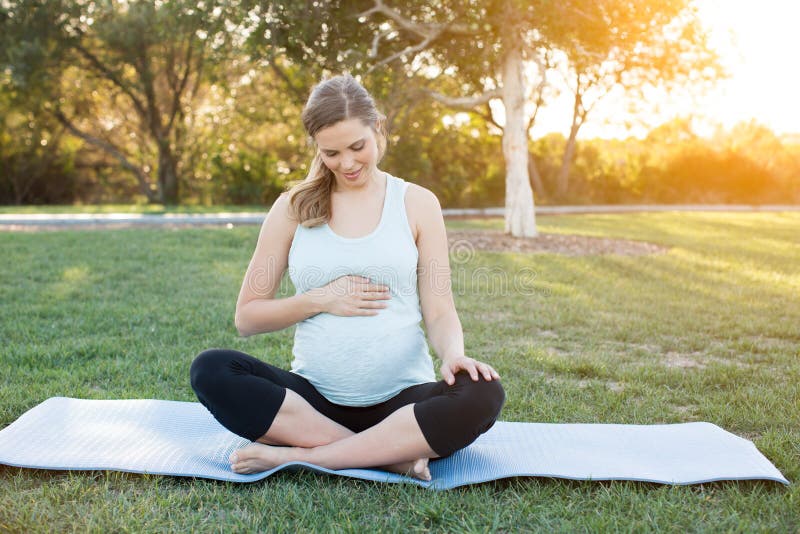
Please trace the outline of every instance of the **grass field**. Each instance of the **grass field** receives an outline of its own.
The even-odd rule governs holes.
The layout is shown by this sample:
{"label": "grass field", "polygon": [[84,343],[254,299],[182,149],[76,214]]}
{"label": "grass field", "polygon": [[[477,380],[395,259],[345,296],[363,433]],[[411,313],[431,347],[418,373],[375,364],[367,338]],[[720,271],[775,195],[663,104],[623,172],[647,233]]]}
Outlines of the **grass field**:
{"label": "grass field", "polygon": [[207,206],[195,205],[167,206],[159,204],[99,204],[97,205],[52,205],[42,206],[34,205],[18,206],[10,205],[0,206],[0,215],[9,214],[75,214],[88,213],[92,214],[121,213],[156,215],[169,213],[174,214],[199,214],[225,212],[231,213],[248,212],[262,213],[267,211],[267,207],[262,205],[221,205]]}
{"label": "grass field", "polygon": [[[800,530],[800,323],[800,213],[662,213],[656,214],[539,217],[539,230],[641,240],[671,247],[668,253],[641,257],[605,256],[568,257],[552,254],[475,253],[453,262],[454,287],[469,355],[491,362],[501,375],[508,398],[500,419],[512,421],[634,423],[639,424],[708,421],[751,440],[794,484],[788,487],[769,482],[726,482],[684,487],[631,482],[583,482],[530,478],[509,479],[437,493],[409,485],[389,485],[302,472],[282,473],[250,485],[105,472],[46,472],[0,466],[0,531],[183,531],[187,530],[332,531],[485,531],[556,530],[794,532]],[[193,399],[187,370],[194,355],[209,346],[239,349],[289,368],[292,330],[240,339],[232,323],[236,296],[259,230],[255,226],[226,229],[139,229],[0,234],[2,256],[0,274],[0,385],[0,427],[48,397]],[[452,228],[501,227],[498,220],[452,221]]]}

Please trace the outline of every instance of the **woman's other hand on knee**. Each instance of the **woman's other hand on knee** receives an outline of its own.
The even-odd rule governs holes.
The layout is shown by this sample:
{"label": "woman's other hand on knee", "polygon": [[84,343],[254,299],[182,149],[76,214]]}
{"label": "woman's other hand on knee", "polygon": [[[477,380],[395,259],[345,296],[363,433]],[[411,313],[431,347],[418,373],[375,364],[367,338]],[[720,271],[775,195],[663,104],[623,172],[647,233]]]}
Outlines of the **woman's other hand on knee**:
{"label": "woman's other hand on knee", "polygon": [[493,367],[487,364],[463,355],[443,358],[443,362],[440,368],[440,372],[443,379],[449,386],[455,384],[455,374],[462,370],[467,372],[473,381],[478,381],[481,376],[487,381],[498,380],[500,376]]}

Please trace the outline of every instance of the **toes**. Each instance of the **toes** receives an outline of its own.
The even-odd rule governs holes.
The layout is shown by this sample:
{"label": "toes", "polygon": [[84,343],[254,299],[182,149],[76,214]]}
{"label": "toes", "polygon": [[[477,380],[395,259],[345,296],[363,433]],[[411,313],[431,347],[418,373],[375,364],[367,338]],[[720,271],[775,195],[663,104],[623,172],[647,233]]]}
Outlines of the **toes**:
{"label": "toes", "polygon": [[432,478],[431,477],[430,471],[428,466],[427,463],[417,472],[418,478],[428,481]]}
{"label": "toes", "polygon": [[235,472],[239,474],[248,474],[252,472],[248,464],[244,462],[239,462],[241,463],[232,464],[231,469]]}
{"label": "toes", "polygon": [[413,471],[415,476],[420,479],[427,481],[431,480],[431,476],[428,464],[428,459],[424,458],[418,460],[414,462]]}

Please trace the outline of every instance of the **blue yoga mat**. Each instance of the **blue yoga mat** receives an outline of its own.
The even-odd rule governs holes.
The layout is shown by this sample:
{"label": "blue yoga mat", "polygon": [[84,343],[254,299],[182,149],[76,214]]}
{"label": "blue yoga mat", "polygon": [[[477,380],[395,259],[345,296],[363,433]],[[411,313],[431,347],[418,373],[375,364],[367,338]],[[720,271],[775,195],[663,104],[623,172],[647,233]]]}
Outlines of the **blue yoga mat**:
{"label": "blue yoga mat", "polygon": [[262,473],[243,475],[230,471],[228,456],[250,442],[224,429],[200,403],[157,400],[84,400],[54,396],[31,409],[0,432],[0,463],[19,467],[60,470],[111,470],[164,475],[186,476],[238,482],[256,482],[284,469],[305,468],[330,474],[384,482],[406,482],[440,490],[514,476],[538,476],[585,480],[631,480],[670,484],[692,484],[723,480],[765,479],[789,484],[779,471],[748,441],[707,422],[661,425],[561,424],[498,422],[471,445],[444,459],[430,461],[431,481],[422,481],[376,469],[331,470],[302,462],[286,464]]}

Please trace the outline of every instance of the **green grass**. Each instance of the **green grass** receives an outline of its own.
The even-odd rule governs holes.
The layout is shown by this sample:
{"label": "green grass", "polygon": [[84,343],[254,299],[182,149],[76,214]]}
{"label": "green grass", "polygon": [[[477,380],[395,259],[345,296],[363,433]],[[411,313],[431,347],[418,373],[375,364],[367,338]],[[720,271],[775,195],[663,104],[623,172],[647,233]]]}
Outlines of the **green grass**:
{"label": "green grass", "polygon": [[169,213],[184,214],[199,214],[225,212],[267,212],[267,207],[263,205],[215,205],[211,206],[193,205],[167,206],[159,204],[89,204],[85,205],[27,205],[23,206],[5,205],[0,206],[0,214],[73,214],[88,213],[92,214],[123,213],[148,214],[152,215]]}
{"label": "green grass", "polygon": [[[453,263],[454,290],[470,355],[491,362],[501,374],[507,394],[502,420],[553,422],[659,423],[710,421],[749,439],[795,484],[789,487],[764,481],[728,482],[682,487],[630,482],[583,482],[530,478],[509,479],[436,493],[409,485],[388,485],[303,472],[282,473],[251,485],[106,472],[52,472],[0,467],[0,531],[334,530],[445,531],[529,530],[592,531],[799,531],[800,522],[800,388],[800,213],[662,213],[539,217],[539,230],[644,240],[671,247],[667,254],[638,257],[604,256],[570,257],[548,254],[479,253],[466,263]],[[188,382],[188,368],[194,355],[208,347],[232,347],[289,367],[292,330],[246,339],[238,338],[232,322],[236,295],[258,233],[258,226],[227,229],[142,229],[0,234],[3,257],[0,273],[0,392],[0,425],[4,426],[49,396],[195,400]],[[499,220],[451,221],[452,227],[501,227]]]}

